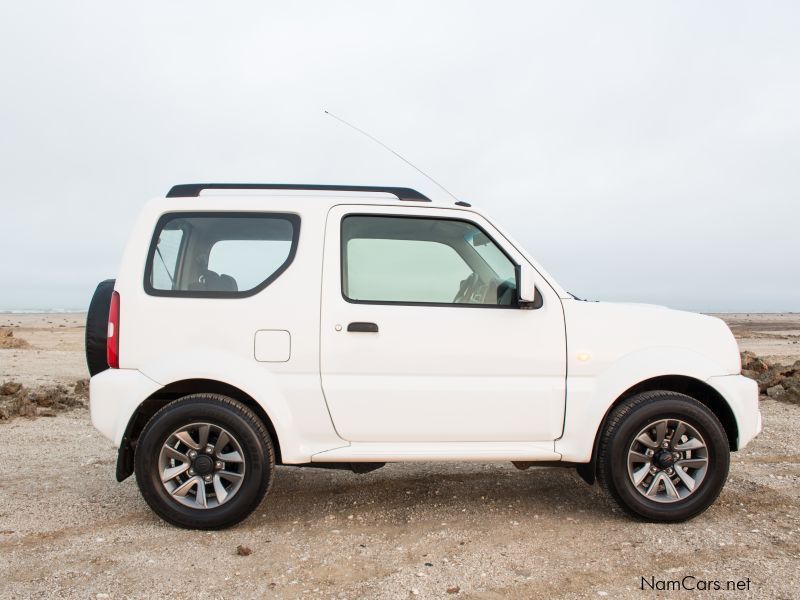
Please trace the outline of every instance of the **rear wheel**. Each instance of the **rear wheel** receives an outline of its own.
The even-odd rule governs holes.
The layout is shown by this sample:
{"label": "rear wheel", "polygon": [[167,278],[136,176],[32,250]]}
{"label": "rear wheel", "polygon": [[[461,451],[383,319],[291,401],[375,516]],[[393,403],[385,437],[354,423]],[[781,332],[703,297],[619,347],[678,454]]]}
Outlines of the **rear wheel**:
{"label": "rear wheel", "polygon": [[692,518],[707,509],[717,498],[726,480],[729,468],[730,450],[726,433],[716,416],[704,405],[692,398],[678,393],[657,391],[639,394],[628,399],[613,410],[601,435],[598,458],[598,477],[603,488],[626,511],[641,518],[657,521],[680,521]]}
{"label": "rear wheel", "polygon": [[214,529],[232,526],[247,517],[259,504],[271,484],[275,461],[273,444],[262,422],[249,408],[227,397],[211,394],[195,394],[174,401],[164,407],[148,422],[139,439],[135,454],[135,473],[142,495],[154,512],[170,523],[187,528]]}

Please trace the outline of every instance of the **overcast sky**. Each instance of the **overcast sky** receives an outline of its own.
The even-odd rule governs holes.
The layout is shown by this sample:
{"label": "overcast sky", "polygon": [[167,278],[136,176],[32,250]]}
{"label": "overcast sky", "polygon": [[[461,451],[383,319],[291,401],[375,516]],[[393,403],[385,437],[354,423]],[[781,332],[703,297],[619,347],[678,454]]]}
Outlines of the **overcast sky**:
{"label": "overcast sky", "polygon": [[0,308],[86,308],[97,281],[114,276],[131,224],[143,203],[177,183],[199,181],[295,182],[404,185],[441,196],[435,187],[389,153],[321,113],[324,107],[363,127],[435,177],[460,198],[482,207],[524,245],[566,289],[584,298],[646,302],[704,311],[800,311],[800,6],[795,2],[292,2],[0,2]]}

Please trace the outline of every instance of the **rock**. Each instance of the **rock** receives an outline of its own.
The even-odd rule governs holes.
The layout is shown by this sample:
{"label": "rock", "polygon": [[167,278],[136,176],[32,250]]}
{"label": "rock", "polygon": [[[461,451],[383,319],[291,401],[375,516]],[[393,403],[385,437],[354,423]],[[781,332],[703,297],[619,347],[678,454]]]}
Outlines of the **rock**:
{"label": "rock", "polygon": [[458,594],[460,591],[460,587],[458,586],[447,587],[446,592],[448,594]]}
{"label": "rock", "polygon": [[248,547],[243,545],[238,545],[236,549],[236,554],[240,556],[248,556],[252,554],[252,550]]}
{"label": "rock", "polygon": [[742,369],[741,374],[757,381],[760,393],[782,401],[800,404],[800,360],[796,361],[790,366],[774,363],[759,357],[753,352],[748,351],[741,353]]}
{"label": "rock", "polygon": [[768,370],[770,366],[767,362],[759,357],[753,351],[746,351],[740,354],[743,369],[754,371],[758,373],[764,372]]}
{"label": "rock", "polygon": [[8,381],[0,384],[0,395],[9,396],[13,395],[20,391],[23,385],[14,381]]}
{"label": "rock", "polygon": [[768,388],[766,391],[767,396],[774,399],[780,398],[785,392],[784,388],[780,384]]}
{"label": "rock", "polygon": [[23,339],[14,337],[13,330],[10,329],[0,328],[0,348],[5,349],[21,349],[29,347],[29,343]]}
{"label": "rock", "polygon": [[82,398],[88,398],[89,392],[89,380],[84,378],[76,381],[74,387],[74,393],[78,396]]}
{"label": "rock", "polygon": [[17,409],[14,413],[15,416],[30,417],[36,417],[37,411],[35,405],[25,402],[27,403],[19,403],[19,407]]}
{"label": "rock", "polygon": [[784,377],[780,368],[771,368],[760,374],[757,380],[759,384],[759,388],[762,393],[766,392],[767,388],[773,387],[780,384]]}
{"label": "rock", "polygon": [[784,379],[781,385],[785,390],[780,399],[783,401],[790,402],[796,404],[800,404],[800,376],[794,376],[791,378]]}
{"label": "rock", "polygon": [[0,384],[0,420],[8,420],[18,416],[32,417],[37,416],[54,416],[55,412],[64,411],[79,406],[86,406],[86,397],[77,394],[63,384],[42,386],[31,389],[13,381]]}
{"label": "rock", "polygon": [[51,407],[58,403],[61,396],[60,390],[56,387],[49,386],[30,393],[28,398],[32,403],[42,407]]}

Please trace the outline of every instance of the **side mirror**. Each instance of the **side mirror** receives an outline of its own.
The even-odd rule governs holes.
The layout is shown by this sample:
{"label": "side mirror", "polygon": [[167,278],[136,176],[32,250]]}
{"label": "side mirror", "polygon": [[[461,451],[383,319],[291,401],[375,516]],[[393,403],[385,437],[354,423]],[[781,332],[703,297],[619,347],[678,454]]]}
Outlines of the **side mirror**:
{"label": "side mirror", "polygon": [[518,267],[518,288],[518,300],[520,308],[531,309],[539,309],[543,304],[543,300],[540,292],[536,286],[535,281],[535,270],[529,265],[523,265]]}

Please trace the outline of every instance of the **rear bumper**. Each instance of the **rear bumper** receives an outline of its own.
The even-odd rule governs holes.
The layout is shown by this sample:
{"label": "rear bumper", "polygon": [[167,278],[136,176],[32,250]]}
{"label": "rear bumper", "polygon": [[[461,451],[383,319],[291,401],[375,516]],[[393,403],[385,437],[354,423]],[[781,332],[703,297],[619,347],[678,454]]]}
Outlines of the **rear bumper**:
{"label": "rear bumper", "polygon": [[742,449],[755,437],[762,431],[762,419],[759,407],[759,397],[758,384],[753,380],[741,375],[710,377],[706,382],[719,392],[728,403],[732,410],[737,423],[738,433],[737,449]]}
{"label": "rear bumper", "polygon": [[90,381],[90,410],[92,423],[97,430],[119,447],[131,417],[139,405],[162,386],[137,370],[127,369],[108,369],[92,377]]}

